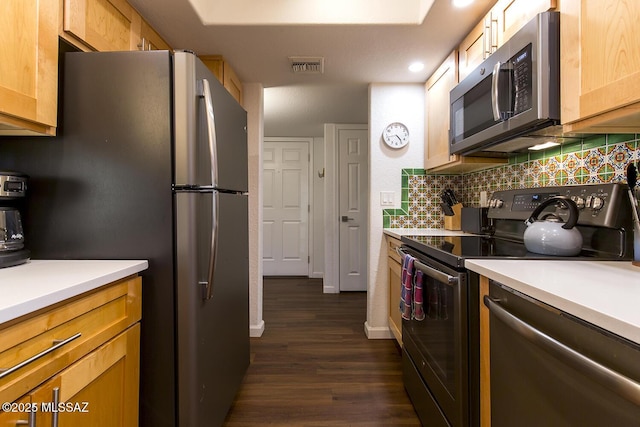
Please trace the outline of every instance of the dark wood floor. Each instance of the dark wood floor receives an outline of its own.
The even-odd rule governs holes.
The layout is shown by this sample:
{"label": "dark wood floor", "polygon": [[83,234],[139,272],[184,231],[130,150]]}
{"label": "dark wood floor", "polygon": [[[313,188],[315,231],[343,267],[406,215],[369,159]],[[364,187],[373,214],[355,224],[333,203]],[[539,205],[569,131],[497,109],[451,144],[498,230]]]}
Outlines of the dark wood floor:
{"label": "dark wood floor", "polygon": [[363,332],[366,318],[366,293],[323,294],[321,281],[297,278],[269,278],[264,281],[263,312],[266,328],[262,338],[251,338],[251,365],[224,425],[228,427],[243,426],[421,426],[402,384],[400,351],[394,340],[368,340]]}

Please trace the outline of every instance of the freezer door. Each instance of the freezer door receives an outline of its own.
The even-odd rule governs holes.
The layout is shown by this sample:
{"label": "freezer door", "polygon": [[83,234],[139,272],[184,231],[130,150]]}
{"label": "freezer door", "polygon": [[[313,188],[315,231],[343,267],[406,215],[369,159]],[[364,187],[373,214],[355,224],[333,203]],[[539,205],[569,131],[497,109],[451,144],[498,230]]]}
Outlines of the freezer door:
{"label": "freezer door", "polygon": [[193,53],[183,52],[176,52],[174,57],[175,151],[176,186],[212,186],[219,189],[246,192],[248,188],[247,125],[246,112],[224,88],[202,62]]}
{"label": "freezer door", "polygon": [[[178,383],[178,417],[180,426],[193,426],[198,425],[221,426],[249,364],[248,268],[248,207],[247,196],[214,192],[210,193],[181,192],[176,194],[177,271],[176,290],[177,299]],[[218,216],[217,257],[211,274],[212,218],[217,210]],[[211,299],[206,298],[205,282],[211,282]]]}

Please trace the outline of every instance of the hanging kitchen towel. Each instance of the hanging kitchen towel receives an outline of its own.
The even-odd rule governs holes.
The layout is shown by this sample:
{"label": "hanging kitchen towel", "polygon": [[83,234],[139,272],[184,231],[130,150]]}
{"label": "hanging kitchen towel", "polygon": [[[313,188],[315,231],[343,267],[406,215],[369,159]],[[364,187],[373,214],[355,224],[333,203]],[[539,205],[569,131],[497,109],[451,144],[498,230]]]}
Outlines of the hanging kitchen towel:
{"label": "hanging kitchen towel", "polygon": [[413,278],[414,274],[414,264],[415,258],[408,254],[403,254],[403,261],[402,266],[401,287],[400,310],[403,319],[411,320],[412,308]]}
{"label": "hanging kitchen towel", "polygon": [[415,274],[414,285],[414,291],[413,300],[414,304],[413,309],[413,319],[420,321],[424,320],[425,316],[423,305],[423,286],[424,274],[421,270],[417,270]]}

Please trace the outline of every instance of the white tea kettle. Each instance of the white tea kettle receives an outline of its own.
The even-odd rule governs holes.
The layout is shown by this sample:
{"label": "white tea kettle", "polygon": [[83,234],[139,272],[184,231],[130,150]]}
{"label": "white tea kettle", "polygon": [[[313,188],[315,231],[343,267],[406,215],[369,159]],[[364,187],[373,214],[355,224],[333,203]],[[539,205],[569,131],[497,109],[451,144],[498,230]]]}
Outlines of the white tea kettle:
{"label": "white tea kettle", "polygon": [[[579,213],[576,203],[567,197],[563,196],[558,196],[547,199],[539,205],[525,222],[527,227],[524,233],[524,242],[526,249],[530,252],[546,255],[559,256],[575,256],[581,252],[583,239],[581,233],[574,227],[578,221]],[[550,213],[538,220],[538,216],[547,206],[558,203],[564,204],[569,210],[569,217],[565,223],[561,218],[554,214]]]}

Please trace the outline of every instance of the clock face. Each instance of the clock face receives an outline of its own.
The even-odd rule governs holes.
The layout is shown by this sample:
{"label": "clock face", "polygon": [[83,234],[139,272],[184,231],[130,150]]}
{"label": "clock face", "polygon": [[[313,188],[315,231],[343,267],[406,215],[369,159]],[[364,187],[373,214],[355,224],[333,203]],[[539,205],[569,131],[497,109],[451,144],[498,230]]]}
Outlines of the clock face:
{"label": "clock face", "polygon": [[389,147],[394,148],[399,148],[403,147],[408,144],[409,140],[409,133],[407,128],[404,124],[397,122],[388,125],[383,132],[382,136],[383,140]]}

